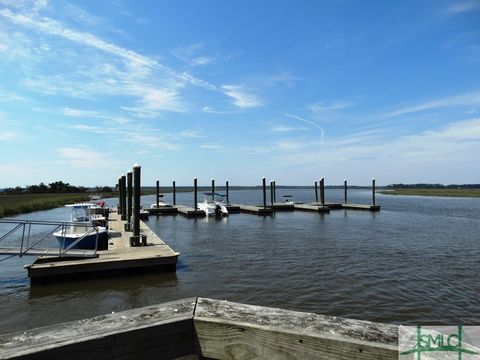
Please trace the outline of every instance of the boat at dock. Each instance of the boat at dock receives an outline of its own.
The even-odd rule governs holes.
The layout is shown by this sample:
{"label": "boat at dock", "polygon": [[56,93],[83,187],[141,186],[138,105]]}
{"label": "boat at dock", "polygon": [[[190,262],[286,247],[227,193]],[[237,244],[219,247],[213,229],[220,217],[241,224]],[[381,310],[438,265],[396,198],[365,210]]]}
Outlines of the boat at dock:
{"label": "boat at dock", "polygon": [[206,195],[205,196],[204,202],[198,203],[198,209],[205,212],[206,216],[228,216],[228,210],[224,201],[223,202],[224,195],[210,192],[207,192],[202,194]]}
{"label": "boat at dock", "polygon": [[107,218],[101,214],[93,214],[92,209],[97,205],[90,203],[78,203],[76,204],[69,204],[65,206],[71,208],[70,223],[66,226],[62,227],[62,229],[53,233],[60,245],[64,249],[91,249],[104,250],[108,249],[108,244],[109,234],[107,228]]}

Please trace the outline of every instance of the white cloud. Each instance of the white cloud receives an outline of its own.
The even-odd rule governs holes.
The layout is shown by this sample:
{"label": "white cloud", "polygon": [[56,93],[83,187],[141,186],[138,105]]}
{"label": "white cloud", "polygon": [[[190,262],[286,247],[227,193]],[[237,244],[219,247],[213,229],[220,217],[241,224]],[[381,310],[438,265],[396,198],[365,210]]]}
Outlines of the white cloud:
{"label": "white cloud", "polygon": [[255,95],[246,93],[243,86],[235,85],[223,85],[222,88],[225,94],[230,97],[234,99],[234,104],[241,108],[255,108],[263,105],[262,103]]}
{"label": "white cloud", "polygon": [[467,106],[471,105],[476,106],[480,105],[480,92],[474,92],[476,93],[471,93],[434,100],[414,105],[402,107],[396,110],[381,115],[385,118],[389,118],[396,117],[402,115],[421,111],[434,109],[441,108],[463,106]]}
{"label": "white cloud", "polygon": [[473,11],[480,10],[480,2],[477,0],[470,0],[468,1],[459,1],[455,3],[446,9],[446,13],[449,14],[455,14]]}

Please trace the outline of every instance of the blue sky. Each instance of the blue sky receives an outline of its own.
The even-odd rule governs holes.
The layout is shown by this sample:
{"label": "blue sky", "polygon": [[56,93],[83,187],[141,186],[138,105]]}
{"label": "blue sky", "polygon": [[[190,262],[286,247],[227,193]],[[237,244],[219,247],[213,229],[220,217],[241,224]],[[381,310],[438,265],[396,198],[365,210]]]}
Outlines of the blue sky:
{"label": "blue sky", "polygon": [[405,182],[480,183],[480,0],[388,1],[219,1],[126,1],[0,0],[0,188],[61,180],[77,185],[111,185],[136,162],[142,166],[142,184],[152,186],[157,178],[165,185],[174,179],[181,185],[191,184],[194,176],[207,185],[213,176],[219,183],[228,178],[232,185],[259,185],[262,176],[276,180],[279,185],[306,185],[323,176],[328,184],[339,184],[347,177],[352,184],[368,184],[373,176],[379,184]]}

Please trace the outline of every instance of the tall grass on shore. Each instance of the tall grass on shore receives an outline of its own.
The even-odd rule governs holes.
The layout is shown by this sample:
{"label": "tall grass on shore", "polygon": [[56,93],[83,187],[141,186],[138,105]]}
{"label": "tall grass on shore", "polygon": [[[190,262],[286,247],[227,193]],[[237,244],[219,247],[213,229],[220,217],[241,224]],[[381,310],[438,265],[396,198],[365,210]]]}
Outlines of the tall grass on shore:
{"label": "tall grass on shore", "polygon": [[68,194],[56,193],[54,194],[29,194],[7,195],[0,195],[0,218],[36,211],[51,209],[71,203],[89,200],[89,194],[83,193],[70,193]]}

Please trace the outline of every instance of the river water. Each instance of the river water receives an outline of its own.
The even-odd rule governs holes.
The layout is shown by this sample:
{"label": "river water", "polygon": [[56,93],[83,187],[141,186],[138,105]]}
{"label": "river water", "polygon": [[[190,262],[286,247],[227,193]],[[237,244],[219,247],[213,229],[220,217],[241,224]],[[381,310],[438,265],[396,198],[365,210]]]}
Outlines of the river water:
{"label": "river water", "polygon": [[[279,212],[270,218],[246,214],[234,214],[222,219],[187,219],[181,216],[150,217],[147,223],[170,247],[181,253],[176,272],[93,280],[31,287],[23,265],[32,261],[31,257],[13,258],[0,262],[0,333],[36,327],[134,308],[192,296],[198,296],[352,318],[400,324],[480,324],[480,198],[403,197],[377,194],[377,204],[383,207],[379,213],[337,210],[325,215],[305,212]],[[68,219],[68,209],[60,208],[17,216],[22,219],[64,220]],[[230,200],[235,203],[256,204],[261,203],[261,192],[257,190],[230,191]],[[288,193],[298,201],[312,202],[313,190],[299,189],[279,189],[277,198]],[[351,190],[348,199],[353,203],[370,203],[371,192],[362,190]],[[328,202],[342,202],[343,190],[326,189],[326,197]],[[176,203],[193,204],[192,193],[179,193]],[[142,204],[154,203],[154,196],[142,197]]]}

